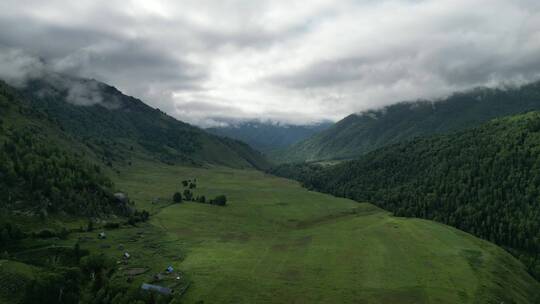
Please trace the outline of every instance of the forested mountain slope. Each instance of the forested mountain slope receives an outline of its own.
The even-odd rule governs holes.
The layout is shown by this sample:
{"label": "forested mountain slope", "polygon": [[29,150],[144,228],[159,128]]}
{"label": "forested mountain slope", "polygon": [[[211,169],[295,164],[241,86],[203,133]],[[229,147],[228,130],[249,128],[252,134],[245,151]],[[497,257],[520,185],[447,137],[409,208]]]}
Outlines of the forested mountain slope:
{"label": "forested mountain slope", "polygon": [[137,99],[123,94],[115,88],[100,82],[55,74],[51,74],[46,77],[30,81],[24,90],[25,99],[32,108],[43,112],[61,126],[64,131],[83,142],[94,151],[103,157],[105,162],[128,162],[128,150],[143,157],[155,159],[168,163],[201,164],[216,164],[240,168],[265,168],[268,164],[265,158],[258,152],[241,143],[225,140],[217,136],[209,134],[200,129],[172,118],[158,109],[154,109]]}
{"label": "forested mountain slope", "polygon": [[128,216],[134,209],[126,202],[118,202],[114,196],[114,186],[98,165],[90,161],[90,151],[62,134],[61,130],[43,114],[24,105],[17,91],[0,82],[0,207],[3,213],[10,211],[18,211],[31,216],[38,215],[43,218],[52,213],[57,213],[85,216],[97,216],[114,214]]}
{"label": "forested mountain slope", "polygon": [[[122,166],[127,166],[137,159],[157,159],[168,163],[213,164],[242,168],[263,168],[267,163],[263,156],[242,142],[207,134],[199,129],[175,120],[135,99],[123,95],[111,87],[89,80],[68,78],[56,75],[51,79],[34,80],[24,90],[16,89],[0,81],[0,203],[2,208],[24,212],[33,215],[45,215],[55,213],[90,216],[111,214],[128,215],[134,210],[128,205],[113,198],[114,187],[107,176],[107,170],[117,171]],[[75,101],[93,101],[98,104],[74,104]]]}
{"label": "forested mountain slope", "polygon": [[532,273],[540,278],[540,111],[494,120],[479,127],[448,135],[439,135],[429,138],[419,138],[407,143],[401,143],[376,150],[354,161],[344,162],[338,165],[327,167],[311,164],[284,165],[273,169],[272,173],[301,180],[306,187],[360,201],[369,201],[400,216],[417,217],[431,219],[453,226],[503,246],[522,259]]}
{"label": "forested mountain slope", "polygon": [[476,126],[491,119],[503,116],[517,114],[532,110],[540,110],[540,81],[520,87],[499,89],[478,88],[467,92],[453,94],[449,97],[439,101],[404,102],[389,106],[379,110],[374,110],[348,116],[328,129],[290,147],[280,154],[279,160],[284,162],[307,161],[354,158],[380,147],[421,136],[449,132]]}
{"label": "forested mountain slope", "polygon": [[287,125],[270,123],[256,122],[246,122],[240,124],[220,127],[216,127],[205,129],[211,133],[240,140],[245,142],[254,148],[262,152],[267,153],[290,146],[330,127],[333,124],[326,122],[310,125]]}

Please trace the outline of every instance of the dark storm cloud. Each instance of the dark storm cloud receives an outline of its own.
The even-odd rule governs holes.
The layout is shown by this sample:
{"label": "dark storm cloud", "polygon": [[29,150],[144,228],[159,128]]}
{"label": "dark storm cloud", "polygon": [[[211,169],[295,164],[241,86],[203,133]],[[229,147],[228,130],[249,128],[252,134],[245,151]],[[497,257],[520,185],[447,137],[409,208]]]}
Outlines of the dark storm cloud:
{"label": "dark storm cloud", "polygon": [[[125,93],[136,96],[178,118],[202,125],[256,118],[301,123],[340,118],[352,112],[375,108],[403,100],[437,97],[475,86],[494,86],[504,83],[522,83],[540,78],[540,2],[531,0],[477,0],[431,0],[335,1],[329,0],[245,1],[241,0],[127,1],[21,1],[7,0],[0,3],[0,77],[17,84],[46,70],[98,79],[117,87]],[[99,98],[79,89],[73,91],[83,104],[99,102]]]}
{"label": "dark storm cloud", "polygon": [[144,86],[144,82],[167,84],[173,89],[189,89],[196,88],[198,84],[206,78],[206,72],[203,66],[187,62],[152,45],[152,41],[137,40],[105,41],[93,47],[75,52],[55,62],[55,68],[70,73],[83,74],[89,71],[97,75],[111,75],[111,79],[121,76],[129,79],[129,81]]}
{"label": "dark storm cloud", "polygon": [[20,26],[22,20],[18,18],[7,17],[0,20],[0,28],[9,30],[0,30],[0,43],[5,46],[16,47],[46,58],[56,58],[66,56],[80,49],[91,45],[97,41],[110,40],[117,40],[119,37],[106,32],[96,30],[89,28],[75,28],[67,27],[31,20],[24,20],[25,26]]}

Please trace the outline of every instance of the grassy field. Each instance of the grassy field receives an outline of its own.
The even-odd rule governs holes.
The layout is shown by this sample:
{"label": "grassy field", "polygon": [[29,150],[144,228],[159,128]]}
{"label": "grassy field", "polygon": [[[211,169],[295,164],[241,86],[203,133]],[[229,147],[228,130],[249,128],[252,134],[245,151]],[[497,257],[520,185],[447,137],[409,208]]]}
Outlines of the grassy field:
{"label": "grassy field", "polygon": [[[177,167],[154,164],[133,164],[117,177],[116,183],[124,191],[128,192],[139,208],[150,209],[153,215],[149,224],[136,229],[123,229],[111,232],[109,242],[116,244],[123,242],[136,254],[131,263],[150,268],[149,273],[161,270],[169,263],[186,274],[191,284],[181,302],[190,303],[531,303],[540,286],[525,273],[522,265],[498,247],[450,227],[424,220],[397,218],[367,203],[360,204],[355,202],[305,190],[295,182],[266,175],[262,172],[219,168],[197,168]],[[227,207],[221,207],[191,202],[169,205],[174,191],[182,190],[181,180],[197,178],[196,194],[211,197],[224,193],[230,199]],[[128,243],[139,235],[144,236],[144,241]],[[98,246],[99,242],[91,241],[92,246]],[[159,204],[151,202],[160,197]]]}

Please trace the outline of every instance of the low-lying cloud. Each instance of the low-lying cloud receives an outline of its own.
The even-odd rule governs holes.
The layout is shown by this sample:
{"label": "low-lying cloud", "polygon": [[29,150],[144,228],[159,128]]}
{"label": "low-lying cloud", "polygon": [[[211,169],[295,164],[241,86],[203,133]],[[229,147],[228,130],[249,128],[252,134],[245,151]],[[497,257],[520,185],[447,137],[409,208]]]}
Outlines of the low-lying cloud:
{"label": "low-lying cloud", "polygon": [[90,106],[100,104],[111,109],[116,107],[116,101],[112,100],[105,100],[102,94],[102,84],[94,80],[83,80],[71,77],[61,76],[58,72],[64,72],[46,64],[43,60],[16,49],[5,49],[0,49],[0,78],[15,87],[23,89],[27,86],[30,81],[39,79],[47,82],[49,86],[36,93],[42,97],[49,96],[56,96],[64,98],[68,102],[80,106]]}
{"label": "low-lying cloud", "polygon": [[[440,97],[455,91],[478,86],[495,86],[505,83],[519,84],[540,79],[540,2],[531,0],[435,0],[413,1],[407,0],[359,1],[355,0],[221,1],[199,0],[173,1],[25,1],[6,0],[0,3],[0,78],[20,86],[27,77],[38,77],[43,69],[104,81],[182,120],[205,126],[250,119],[271,120],[296,124],[339,119],[353,112],[376,108],[403,100]],[[91,87],[73,87],[69,91],[70,101],[83,106],[103,102]]]}
{"label": "low-lying cloud", "polygon": [[0,49],[0,79],[1,79],[16,87],[23,87],[29,79],[43,77],[44,66],[42,61],[35,57],[26,54],[20,50],[12,49]]}

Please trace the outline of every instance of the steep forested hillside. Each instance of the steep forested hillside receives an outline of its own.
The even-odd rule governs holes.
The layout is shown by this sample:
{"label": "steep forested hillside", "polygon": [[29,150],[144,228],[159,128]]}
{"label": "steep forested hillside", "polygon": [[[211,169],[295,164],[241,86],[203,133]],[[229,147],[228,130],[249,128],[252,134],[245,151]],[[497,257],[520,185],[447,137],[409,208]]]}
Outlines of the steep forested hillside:
{"label": "steep forested hillside", "polygon": [[345,162],[335,166],[325,167],[313,164],[284,165],[273,170],[274,174],[295,178],[303,182],[307,187],[360,201],[369,201],[398,215],[431,219],[456,227],[501,245],[520,257],[533,273],[540,278],[540,111],[494,120],[480,127],[449,135],[440,135],[429,138],[420,138],[410,142],[397,144],[374,151],[357,160]]}
{"label": "steep forested hillside", "polygon": [[479,88],[468,92],[458,93],[439,101],[404,102],[389,106],[379,110],[368,111],[360,114],[353,114],[340,121],[330,128],[306,140],[292,146],[280,154],[279,160],[285,162],[354,158],[380,147],[421,136],[448,132],[476,126],[491,119],[502,116],[522,113],[527,111],[540,109],[540,82],[516,88],[496,89]]}
{"label": "steep forested hillside", "polygon": [[[23,105],[16,91],[0,83],[0,209],[5,210],[15,210],[32,215],[46,216],[51,213],[57,213],[90,216],[97,216],[110,214],[129,215],[133,210],[126,202],[119,202],[114,198],[112,182],[105,176],[100,167],[88,161],[84,155],[84,151],[78,150],[77,145],[63,137],[59,128],[49,121],[46,116]],[[71,147],[66,146],[73,143]]]}
{"label": "steep forested hillside", "polygon": [[247,122],[236,125],[232,125],[224,127],[215,127],[207,129],[211,133],[240,140],[245,142],[254,148],[262,152],[267,153],[271,152],[277,149],[281,149],[289,146],[307,138],[330,127],[331,123],[327,122],[311,125],[286,125],[269,123],[255,122]]}
{"label": "steep forested hillside", "polygon": [[[268,162],[259,152],[245,147],[237,147],[229,141],[207,133],[200,129],[179,121],[167,115],[158,109],[153,109],[138,99],[124,95],[115,88],[93,80],[75,78],[61,75],[51,74],[44,78],[32,80],[24,90],[25,99],[32,108],[46,113],[48,117],[60,125],[65,132],[83,142],[106,162],[129,162],[129,153],[170,163],[201,164],[209,163],[241,168],[246,167],[265,168]],[[243,155],[238,154],[238,150],[242,151]]]}

